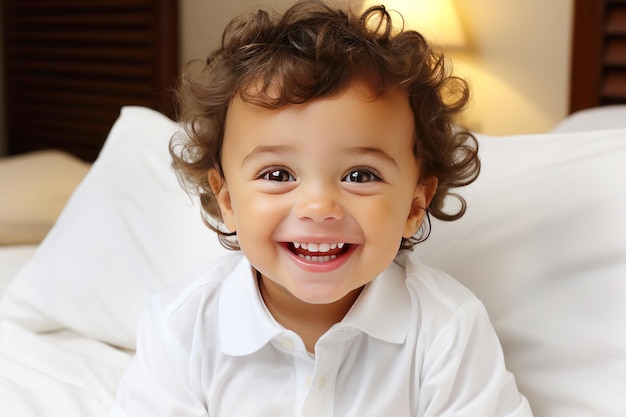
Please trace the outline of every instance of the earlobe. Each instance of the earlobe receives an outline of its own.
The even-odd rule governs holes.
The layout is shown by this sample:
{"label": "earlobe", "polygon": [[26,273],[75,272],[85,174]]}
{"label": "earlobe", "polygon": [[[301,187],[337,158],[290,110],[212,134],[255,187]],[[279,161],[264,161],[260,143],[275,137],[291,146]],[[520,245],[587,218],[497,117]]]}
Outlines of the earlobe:
{"label": "earlobe", "polygon": [[230,193],[223,177],[217,169],[213,168],[208,171],[208,174],[207,174],[209,185],[216,199],[224,226],[231,232],[236,231],[236,223]]}
{"label": "earlobe", "polygon": [[437,189],[438,181],[437,177],[429,177],[418,184],[415,191],[410,211],[404,228],[403,237],[407,239],[415,235],[421,226],[426,215],[426,211]]}

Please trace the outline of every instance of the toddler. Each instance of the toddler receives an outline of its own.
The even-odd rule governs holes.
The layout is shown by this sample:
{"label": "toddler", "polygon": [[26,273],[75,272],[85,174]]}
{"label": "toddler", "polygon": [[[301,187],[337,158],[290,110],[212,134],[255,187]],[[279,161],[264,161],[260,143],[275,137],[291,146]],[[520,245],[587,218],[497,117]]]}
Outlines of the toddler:
{"label": "toddler", "polygon": [[454,125],[454,118],[468,101],[467,83],[449,74],[443,57],[434,52],[419,32],[397,29],[384,6],[372,7],[361,15],[305,0],[274,17],[265,11],[235,19],[226,28],[221,45],[195,73],[190,66],[179,87],[180,117],[186,133],[173,138],[170,146],[174,167],[187,189],[200,197],[205,222],[234,253],[214,262],[156,295],[140,323],[136,356],[122,380],[111,416],[250,417],[286,417],[531,416],[530,407],[505,368],[501,347],[482,303],[447,274],[423,265],[409,254],[412,247],[429,236],[429,216],[452,221],[464,215],[465,200],[451,212],[444,204],[452,189],[472,183],[479,171],[476,141],[470,133]]}

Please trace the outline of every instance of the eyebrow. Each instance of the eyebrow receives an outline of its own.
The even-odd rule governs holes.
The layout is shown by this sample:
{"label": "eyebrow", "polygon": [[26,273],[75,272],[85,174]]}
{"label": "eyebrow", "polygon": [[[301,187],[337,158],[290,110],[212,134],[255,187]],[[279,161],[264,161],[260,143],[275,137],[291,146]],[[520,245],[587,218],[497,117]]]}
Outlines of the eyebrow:
{"label": "eyebrow", "polygon": [[242,159],[241,167],[245,166],[248,163],[264,154],[272,154],[277,155],[285,154],[293,152],[293,148],[289,146],[285,145],[260,145],[255,148]]}
{"label": "eyebrow", "polygon": [[397,169],[398,165],[395,159],[382,149],[377,147],[357,146],[359,147],[353,147],[346,149],[346,153],[352,155],[358,156],[363,155],[373,155],[386,161],[393,164]]}
{"label": "eyebrow", "polygon": [[[255,148],[242,159],[241,168],[251,161],[265,154],[284,155],[293,152],[293,148],[286,145],[260,145]],[[397,168],[398,165],[395,159],[382,149],[377,147],[359,146],[347,148],[344,152],[349,155],[359,156],[364,155],[372,155],[392,164]]]}

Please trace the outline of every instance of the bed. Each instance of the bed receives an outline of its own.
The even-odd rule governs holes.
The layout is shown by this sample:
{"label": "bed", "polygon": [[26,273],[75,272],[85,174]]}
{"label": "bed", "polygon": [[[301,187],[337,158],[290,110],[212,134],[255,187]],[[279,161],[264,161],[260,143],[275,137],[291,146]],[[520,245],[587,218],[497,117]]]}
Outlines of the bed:
{"label": "bed", "polygon": [[[197,204],[182,191],[169,165],[168,140],[180,127],[162,111],[142,105],[125,105],[119,110],[94,163],[64,151],[33,151],[0,161],[0,178],[21,178],[21,173],[52,164],[66,168],[49,170],[57,175],[46,189],[57,193],[57,204],[49,209],[33,203],[32,198],[52,198],[33,193],[24,206],[14,205],[11,219],[0,219],[19,228],[0,225],[0,233],[10,234],[0,247],[0,416],[103,417],[114,398],[117,382],[133,356],[137,321],[148,299],[157,290],[226,252],[202,222]],[[484,167],[479,180],[463,191],[469,210],[462,219],[451,224],[434,220],[430,239],[416,247],[413,255],[454,275],[484,301],[503,346],[508,367],[514,372],[520,390],[528,399],[537,417],[626,416],[626,195],[626,106],[615,102],[594,104],[570,114],[549,133],[500,137],[478,135]],[[42,211],[27,215],[25,207],[37,205]],[[40,226],[28,229],[34,217]],[[17,187],[9,180],[0,187]]]}

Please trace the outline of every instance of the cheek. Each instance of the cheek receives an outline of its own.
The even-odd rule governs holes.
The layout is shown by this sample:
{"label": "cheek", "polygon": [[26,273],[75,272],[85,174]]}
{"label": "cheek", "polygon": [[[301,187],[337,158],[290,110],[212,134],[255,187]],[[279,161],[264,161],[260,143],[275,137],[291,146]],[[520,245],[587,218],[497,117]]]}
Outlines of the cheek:
{"label": "cheek", "polygon": [[233,202],[233,207],[237,218],[243,221],[244,220],[251,216],[256,216],[255,220],[257,222],[265,216],[270,215],[273,211],[277,211],[278,209],[277,205],[272,203],[271,199],[265,198],[263,196],[259,196],[252,191],[240,193]]}
{"label": "cheek", "polygon": [[261,233],[266,229],[275,227],[275,223],[284,215],[284,209],[282,204],[275,199],[266,197],[248,189],[234,195],[232,199],[233,215],[233,220],[237,226],[237,231],[238,235],[245,234],[256,234]]}
{"label": "cheek", "polygon": [[397,238],[400,241],[409,211],[409,201],[390,199],[381,199],[377,201],[363,202],[358,206],[358,211],[362,227],[366,227],[372,231],[373,238],[388,236],[388,240]]}

